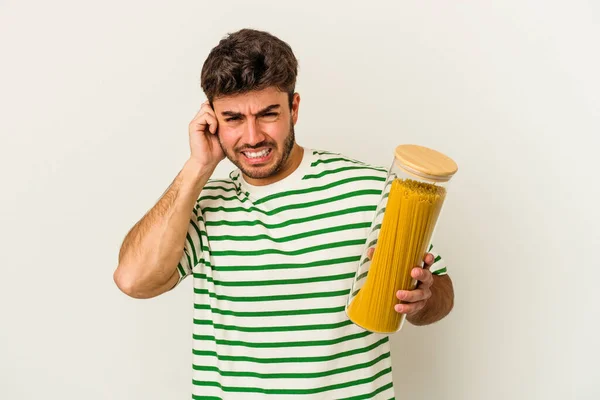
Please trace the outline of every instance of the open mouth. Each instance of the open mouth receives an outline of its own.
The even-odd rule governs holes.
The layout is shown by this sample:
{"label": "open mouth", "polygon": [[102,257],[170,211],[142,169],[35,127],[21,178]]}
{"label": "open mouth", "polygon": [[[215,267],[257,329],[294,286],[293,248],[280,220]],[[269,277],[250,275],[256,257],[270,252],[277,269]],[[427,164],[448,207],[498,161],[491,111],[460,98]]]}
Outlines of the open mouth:
{"label": "open mouth", "polygon": [[272,154],[272,148],[265,148],[257,151],[255,150],[249,150],[241,152],[248,163],[253,164],[260,164],[265,162],[269,160]]}

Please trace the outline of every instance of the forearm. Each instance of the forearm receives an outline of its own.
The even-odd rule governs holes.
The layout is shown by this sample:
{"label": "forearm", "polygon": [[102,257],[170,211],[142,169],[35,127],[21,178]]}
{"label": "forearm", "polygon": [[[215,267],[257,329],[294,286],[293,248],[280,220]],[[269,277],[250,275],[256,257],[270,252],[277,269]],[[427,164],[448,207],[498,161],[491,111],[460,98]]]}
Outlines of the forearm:
{"label": "forearm", "polygon": [[213,169],[204,169],[188,160],[171,185],[156,204],[130,231],[124,240],[119,253],[119,264],[114,275],[115,281],[121,290],[133,297],[140,298],[152,297],[166,291],[163,287],[176,272],[177,265],[182,255],[191,216],[193,209],[202,189],[212,174]]}
{"label": "forearm", "polygon": [[424,307],[415,314],[407,316],[407,320],[414,325],[427,325],[438,321],[445,317],[452,310],[454,302],[454,294],[452,282],[448,275],[437,276],[433,276],[434,282],[430,289],[431,291],[431,296],[427,301]]}

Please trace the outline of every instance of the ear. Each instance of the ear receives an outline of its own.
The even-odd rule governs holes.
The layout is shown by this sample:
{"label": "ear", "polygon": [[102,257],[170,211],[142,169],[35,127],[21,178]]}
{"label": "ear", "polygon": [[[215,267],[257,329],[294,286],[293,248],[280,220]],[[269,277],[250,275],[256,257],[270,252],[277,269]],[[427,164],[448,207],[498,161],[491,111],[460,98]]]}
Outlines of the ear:
{"label": "ear", "polygon": [[292,115],[292,120],[294,124],[295,125],[298,119],[298,115],[300,102],[300,96],[298,93],[294,93],[292,103],[291,113]]}

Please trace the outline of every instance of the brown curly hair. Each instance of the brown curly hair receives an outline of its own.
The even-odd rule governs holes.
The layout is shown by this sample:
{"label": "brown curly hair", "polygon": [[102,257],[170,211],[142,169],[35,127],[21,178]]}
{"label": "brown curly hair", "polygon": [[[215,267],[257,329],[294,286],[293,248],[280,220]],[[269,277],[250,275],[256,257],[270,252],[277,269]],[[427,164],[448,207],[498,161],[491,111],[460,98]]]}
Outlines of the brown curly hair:
{"label": "brown curly hair", "polygon": [[297,60],[290,46],[278,38],[267,32],[250,29],[242,29],[223,38],[216,47],[212,49],[203,66],[201,74],[201,85],[212,107],[214,99],[221,96],[240,94],[273,86],[277,87],[280,91],[288,93],[289,104],[291,108],[295,88],[298,66]]}

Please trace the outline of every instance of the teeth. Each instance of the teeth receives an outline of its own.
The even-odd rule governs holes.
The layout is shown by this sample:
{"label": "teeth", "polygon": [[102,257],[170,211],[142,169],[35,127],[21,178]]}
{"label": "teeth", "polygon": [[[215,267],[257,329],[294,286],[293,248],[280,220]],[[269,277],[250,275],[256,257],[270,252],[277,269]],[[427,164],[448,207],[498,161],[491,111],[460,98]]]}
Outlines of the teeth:
{"label": "teeth", "polygon": [[258,158],[266,156],[269,152],[271,150],[267,149],[266,149],[259,152],[244,152],[247,157],[250,158]]}

